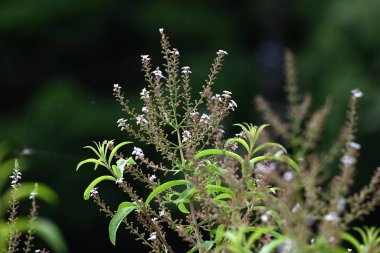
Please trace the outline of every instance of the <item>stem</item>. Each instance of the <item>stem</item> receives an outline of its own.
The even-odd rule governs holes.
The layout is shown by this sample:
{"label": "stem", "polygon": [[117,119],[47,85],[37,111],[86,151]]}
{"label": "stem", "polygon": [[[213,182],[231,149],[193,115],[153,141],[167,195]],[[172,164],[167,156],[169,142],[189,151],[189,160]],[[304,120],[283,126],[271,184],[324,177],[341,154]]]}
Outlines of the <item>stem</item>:
{"label": "stem", "polygon": [[169,244],[168,244],[166,240],[163,236],[160,229],[158,227],[151,219],[148,213],[146,215],[149,221],[149,222],[153,228],[155,230],[156,234],[160,240],[164,245],[168,251],[168,252],[173,253],[175,252],[171,249],[171,248]]}

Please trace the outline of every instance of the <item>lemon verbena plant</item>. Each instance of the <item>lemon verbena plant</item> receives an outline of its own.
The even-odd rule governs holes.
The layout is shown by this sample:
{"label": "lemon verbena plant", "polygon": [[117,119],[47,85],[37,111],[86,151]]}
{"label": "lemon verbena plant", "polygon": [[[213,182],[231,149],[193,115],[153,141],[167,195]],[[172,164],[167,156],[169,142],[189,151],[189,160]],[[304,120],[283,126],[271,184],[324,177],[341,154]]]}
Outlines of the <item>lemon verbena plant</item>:
{"label": "lemon verbena plant", "polygon": [[[118,127],[127,134],[127,141],[118,144],[111,140],[94,142],[94,146],[85,146],[93,152],[95,156],[79,163],[77,169],[88,164],[94,165],[94,169],[103,167],[106,174],[93,180],[84,191],[84,199],[92,199],[111,220],[109,224],[109,240],[116,245],[117,232],[122,225],[152,252],[218,252],[245,253],[258,252],[262,253],[279,252],[347,252],[341,245],[341,238],[359,248],[363,246],[348,233],[347,222],[340,224],[340,216],[344,211],[336,212],[335,208],[339,203],[334,201],[320,207],[324,193],[310,185],[314,177],[302,159],[315,145],[316,136],[310,136],[302,143],[296,135],[291,135],[292,153],[288,154],[285,147],[268,139],[268,124],[258,126],[248,123],[235,124],[238,133],[229,139],[224,137],[222,122],[237,106],[230,91],[214,93],[212,88],[227,54],[224,50],[218,50],[205,83],[195,100],[190,86],[191,74],[190,67],[180,65],[180,52],[170,45],[168,36],[160,28],[162,54],[164,61],[163,66],[153,67],[149,55],[141,55],[142,68],[147,84],[140,94],[143,106],[139,108],[132,107],[125,97],[120,85],[114,84],[113,93],[126,115],[117,121]],[[126,194],[126,201],[119,203],[117,210],[112,210],[99,193],[98,184],[103,181],[113,181],[118,188]],[[368,249],[378,249],[378,231],[373,228],[360,232]],[[363,191],[364,197],[353,197],[352,202],[358,203],[371,194],[377,195],[380,173],[377,173],[368,189]],[[152,159],[133,143],[143,143],[145,149],[152,149],[160,159]],[[347,129],[353,129],[355,108],[351,108]],[[303,127],[297,117],[292,129],[287,126],[283,130],[295,129],[297,134]],[[346,186],[336,179],[336,185],[343,187],[337,196],[347,192]],[[182,239],[185,244],[172,243],[175,235]],[[281,131],[280,121],[274,118],[274,128]],[[292,106],[294,115],[303,115]],[[357,159],[348,150],[343,154]],[[305,149],[299,149],[305,144],[310,145]],[[355,218],[350,216],[347,211],[347,219]],[[350,141],[354,141],[350,131]],[[359,251],[372,253],[378,251]],[[317,190],[314,194],[309,189]],[[313,160],[307,161],[314,165]]]}

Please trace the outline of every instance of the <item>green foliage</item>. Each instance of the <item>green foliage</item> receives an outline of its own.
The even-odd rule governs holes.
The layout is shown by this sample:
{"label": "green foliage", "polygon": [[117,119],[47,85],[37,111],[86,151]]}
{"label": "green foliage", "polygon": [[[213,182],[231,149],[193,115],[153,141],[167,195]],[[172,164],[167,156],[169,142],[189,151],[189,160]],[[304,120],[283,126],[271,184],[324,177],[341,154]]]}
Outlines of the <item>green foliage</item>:
{"label": "green foliage", "polygon": [[[134,147],[132,154],[136,159],[117,152],[119,148],[132,142],[122,142],[114,147],[113,141],[103,141],[94,147],[86,146],[98,156],[80,162],[77,168],[89,163],[106,168],[111,175],[98,177],[86,188],[85,199],[91,198],[111,220],[109,226],[109,239],[115,245],[117,231],[123,223],[129,232],[153,252],[174,252],[166,237],[165,229],[170,229],[189,244],[188,253],[225,252],[241,253],[302,252],[324,252],[339,253],[345,251],[338,236],[340,232],[347,230],[349,222],[366,213],[354,214],[360,203],[365,203],[368,211],[376,205],[376,201],[367,201],[369,195],[379,193],[380,171],[375,174],[369,187],[362,190],[360,194],[348,199],[352,210],[346,211],[346,197],[351,181],[360,145],[353,142],[356,129],[356,107],[358,99],[363,93],[353,89],[345,126],[338,146],[333,148],[332,157],[320,156],[314,150],[322,132],[321,127],[330,108],[329,102],[304,125],[310,100],[306,97],[300,106],[298,99],[293,58],[290,52],[286,53],[288,93],[290,124],[285,124],[270,109],[262,98],[258,100],[258,105],[279,135],[284,138],[292,153],[288,154],[284,146],[270,140],[267,130],[268,124],[257,126],[248,123],[234,124],[242,130],[232,138],[225,138],[221,123],[226,116],[237,107],[229,91],[223,91],[223,95],[213,93],[212,88],[227,52],[219,50],[210,70],[208,77],[198,100],[194,100],[190,91],[190,70],[188,66],[180,67],[178,49],[172,48],[166,34],[160,29],[162,52],[165,62],[161,67],[153,68],[148,55],[141,55],[142,67],[148,85],[140,93],[143,104],[141,115],[129,103],[118,84],[114,85],[114,95],[129,118],[120,118],[117,122],[120,129],[139,141],[151,146],[162,157],[158,164],[150,160],[140,148]],[[121,203],[114,213],[101,198],[95,186],[103,180],[115,181],[117,185],[127,196],[127,201]],[[321,172],[340,154],[335,151],[340,148],[344,148],[341,160],[342,173],[331,182],[331,192],[324,193],[319,186]],[[358,230],[368,248],[377,245],[379,230],[374,229]],[[348,234],[343,234],[342,238],[352,242],[356,248],[363,247]],[[148,192],[134,189],[135,184],[144,184]]]}

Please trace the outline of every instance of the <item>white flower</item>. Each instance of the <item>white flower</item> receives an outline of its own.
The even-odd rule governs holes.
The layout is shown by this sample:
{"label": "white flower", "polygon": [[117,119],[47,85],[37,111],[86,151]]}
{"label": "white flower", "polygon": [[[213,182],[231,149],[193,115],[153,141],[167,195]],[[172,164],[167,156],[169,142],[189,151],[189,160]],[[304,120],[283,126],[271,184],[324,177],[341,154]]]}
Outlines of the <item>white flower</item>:
{"label": "white flower", "polygon": [[30,193],[29,198],[30,199],[35,199],[35,198],[38,194],[38,192],[34,190]]}
{"label": "white flower", "polygon": [[148,111],[147,107],[142,107],[142,112],[147,113]]}
{"label": "white flower", "polygon": [[156,222],[157,220],[156,216],[155,218],[152,218],[151,220],[152,222]]}
{"label": "white flower", "polygon": [[179,55],[179,51],[175,48],[172,48],[174,49],[170,52],[173,53],[175,55]]}
{"label": "white flower", "polygon": [[185,74],[190,74],[193,72],[190,71],[190,67],[189,66],[185,66],[183,67],[182,68],[182,73]]}
{"label": "white flower", "polygon": [[264,213],[264,214],[260,216],[260,218],[262,222],[266,222],[269,221],[270,218],[272,214],[272,213],[270,210]]}
{"label": "white flower", "polygon": [[301,205],[297,202],[295,206],[292,208],[291,212],[294,213],[299,212],[297,211],[301,209]]}
{"label": "white flower", "polygon": [[139,125],[140,123],[144,123],[145,124],[149,122],[145,119],[143,115],[138,115],[136,118],[136,124]]}
{"label": "white flower", "polygon": [[182,134],[183,142],[185,142],[190,139],[191,139],[192,135],[191,137],[191,133],[187,130],[185,130]]}
{"label": "white flower", "polygon": [[340,196],[339,198],[338,196],[337,203],[337,211],[339,212],[343,212],[345,210],[346,204],[346,199],[344,197]]}
{"label": "white flower", "polygon": [[231,98],[231,95],[232,93],[228,91],[223,91],[223,92],[222,96],[227,99]]}
{"label": "white flower", "polygon": [[350,248],[347,249],[348,252],[352,252],[352,249]]}
{"label": "white flower", "polygon": [[208,124],[208,123],[210,119],[210,117],[206,114],[203,113],[201,117],[200,122],[203,123]]}
{"label": "white flower", "polygon": [[35,250],[35,253],[40,253],[41,251],[42,250],[39,249]]}
{"label": "white flower", "polygon": [[21,174],[22,175],[20,171],[18,170],[20,169],[15,168],[11,176],[9,177],[12,179],[11,183],[11,187],[15,188],[18,183],[18,182],[21,178]]}
{"label": "white flower", "polygon": [[354,149],[359,150],[361,149],[361,145],[355,142],[350,142],[348,143],[349,147],[350,147]]}
{"label": "white flower", "polygon": [[119,184],[123,182],[124,178],[119,178],[114,182],[117,184]]}
{"label": "white flower", "polygon": [[232,95],[232,92],[225,90],[222,92],[227,95]]}
{"label": "white flower", "polygon": [[155,176],[154,174],[150,176],[149,179],[149,180],[153,182],[157,179],[156,174]]}
{"label": "white flower", "polygon": [[98,194],[97,187],[94,187],[90,192],[90,197],[93,197]]}
{"label": "white flower", "polygon": [[152,232],[154,233],[151,233],[148,239],[146,240],[151,241],[152,241],[156,239],[157,237],[156,232]]}
{"label": "white flower", "polygon": [[238,144],[235,142],[231,145],[230,149],[234,151],[235,150],[238,148]]}
{"label": "white flower", "polygon": [[357,162],[356,158],[349,155],[344,155],[341,159],[341,161],[344,166],[348,166],[356,164],[356,160]]}
{"label": "white flower", "polygon": [[223,134],[226,132],[221,128],[219,129],[220,133],[224,133]]}
{"label": "white flower", "polygon": [[218,50],[218,52],[216,54],[219,56],[229,55],[228,54],[226,51],[222,50]]}
{"label": "white flower", "polygon": [[149,55],[141,55],[141,58],[142,62],[149,61],[150,60]]}
{"label": "white flower", "polygon": [[328,213],[328,214],[324,216],[324,220],[327,221],[334,223],[338,223],[340,222],[340,218],[335,212],[332,212]]}
{"label": "white flower", "polygon": [[314,244],[315,242],[315,238],[312,238],[310,241],[311,244]]}
{"label": "white flower", "polygon": [[158,78],[163,78],[164,76],[163,77],[162,72],[159,68],[158,66],[156,69],[156,71],[155,69],[152,73]]}
{"label": "white flower", "polygon": [[164,30],[163,28],[159,28],[160,35],[161,34],[163,34]]}
{"label": "white flower", "polygon": [[114,88],[113,91],[116,92],[122,88],[118,85],[120,84],[114,84]]}
{"label": "white flower", "polygon": [[123,130],[126,125],[127,119],[121,118],[119,119],[118,119],[116,123],[117,123],[119,128],[120,126]]}
{"label": "white flower", "polygon": [[256,170],[257,170],[265,174],[269,174],[270,173],[274,170],[276,169],[276,165],[273,163],[269,163],[268,165],[261,163],[257,163],[256,166]]}
{"label": "white flower", "polygon": [[363,92],[356,88],[357,89],[353,89],[351,92],[352,94],[355,98],[359,98],[363,96]]}
{"label": "white flower", "polygon": [[192,112],[190,113],[191,117],[198,117],[199,113],[197,112]]}
{"label": "white flower", "polygon": [[222,102],[223,102],[223,100],[220,95],[221,94],[215,94],[214,97],[213,95],[211,99],[215,101]]}
{"label": "white flower", "polygon": [[141,148],[135,147],[133,149],[132,155],[136,155],[135,156],[136,161],[138,159],[144,159],[144,154]]}
{"label": "white flower", "polygon": [[294,180],[295,174],[293,171],[288,171],[284,173],[283,178],[285,181],[291,181],[293,178]]}
{"label": "white flower", "polygon": [[228,108],[232,110],[233,112],[236,107],[237,109],[237,105],[235,101],[234,100],[230,100],[229,103],[229,104]]}
{"label": "white flower", "polygon": [[149,93],[151,92],[148,91],[144,88],[143,88],[140,94],[141,95],[141,99],[148,99],[149,97]]}
{"label": "white flower", "polygon": [[234,135],[238,138],[246,138],[246,136],[244,132],[243,131],[237,134]]}

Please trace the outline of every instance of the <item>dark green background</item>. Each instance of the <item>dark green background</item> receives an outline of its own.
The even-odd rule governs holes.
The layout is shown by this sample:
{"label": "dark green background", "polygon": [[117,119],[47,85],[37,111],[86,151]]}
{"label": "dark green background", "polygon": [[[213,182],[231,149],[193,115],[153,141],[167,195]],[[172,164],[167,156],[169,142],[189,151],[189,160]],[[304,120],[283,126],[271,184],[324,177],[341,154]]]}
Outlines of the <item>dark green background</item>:
{"label": "dark green background", "polygon": [[[125,231],[120,229],[117,248],[111,246],[107,234],[108,220],[98,213],[97,208],[90,202],[83,201],[81,193],[96,173],[87,168],[75,173],[76,163],[91,154],[81,148],[94,140],[113,139],[117,141],[130,140],[116,127],[115,120],[124,116],[112,95],[113,84],[118,83],[127,89],[126,95],[134,102],[144,84],[143,75],[140,71],[140,54],[150,54],[154,65],[161,63],[158,28],[164,27],[172,39],[172,43],[181,53],[183,65],[191,65],[193,89],[199,89],[207,75],[210,64],[218,49],[224,49],[229,53],[223,70],[215,87],[215,91],[231,90],[239,108],[226,122],[227,131],[232,123],[242,121],[263,123],[251,101],[255,95],[262,94],[274,103],[279,111],[283,111],[284,105],[282,54],[285,46],[294,51],[298,60],[300,84],[302,91],[310,91],[314,96],[313,108],[321,106],[328,95],[334,99],[333,111],[324,140],[328,145],[336,134],[345,117],[345,110],[351,89],[358,87],[366,94],[361,102],[358,141],[363,145],[357,180],[357,186],[367,181],[374,168],[380,164],[378,152],[380,121],[380,0],[337,0],[283,1],[279,0],[245,1],[178,1],[54,0],[1,0],[0,7],[0,141],[7,141],[11,147],[11,155],[18,157],[26,147],[33,153],[25,159],[30,163],[24,179],[48,183],[60,196],[60,206],[50,207],[43,205],[42,214],[53,218],[62,228],[71,252],[132,252],[137,243],[130,239]],[[104,183],[99,191],[106,198],[121,201],[123,197],[112,184]]]}

